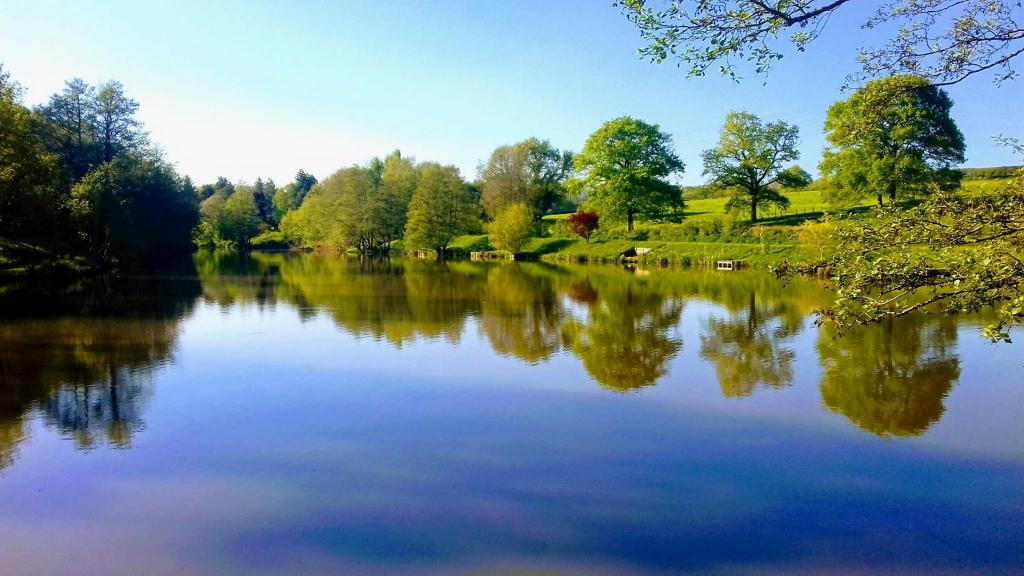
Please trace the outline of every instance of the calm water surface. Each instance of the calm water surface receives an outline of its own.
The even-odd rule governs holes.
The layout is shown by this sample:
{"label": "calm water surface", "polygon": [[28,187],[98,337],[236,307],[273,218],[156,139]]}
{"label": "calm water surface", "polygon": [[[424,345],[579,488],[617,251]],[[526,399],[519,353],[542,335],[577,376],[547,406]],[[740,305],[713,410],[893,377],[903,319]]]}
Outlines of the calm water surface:
{"label": "calm water surface", "polygon": [[765,274],[506,264],[347,261],[332,257],[271,255],[231,256],[204,253],[164,276],[82,285],[57,292],[14,286],[0,292],[0,574],[9,575],[100,574],[104,575],[761,574],[1011,574],[1024,572],[1024,358],[1018,345],[989,345],[977,335],[984,318],[911,317],[839,338],[813,326],[813,313],[829,296],[810,281],[783,287]]}

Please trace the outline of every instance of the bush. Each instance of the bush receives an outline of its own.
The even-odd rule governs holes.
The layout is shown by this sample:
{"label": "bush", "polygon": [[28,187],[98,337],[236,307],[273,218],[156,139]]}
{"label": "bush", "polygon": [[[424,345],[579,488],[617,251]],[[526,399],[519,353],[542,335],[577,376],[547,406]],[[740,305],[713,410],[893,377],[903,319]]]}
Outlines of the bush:
{"label": "bush", "polygon": [[569,216],[566,224],[572,233],[582,238],[588,243],[591,236],[598,227],[599,221],[599,215],[594,211],[581,210]]}
{"label": "bush", "polygon": [[516,203],[505,208],[489,226],[490,243],[500,250],[505,250],[514,254],[519,252],[533,231],[533,213],[525,203]]}

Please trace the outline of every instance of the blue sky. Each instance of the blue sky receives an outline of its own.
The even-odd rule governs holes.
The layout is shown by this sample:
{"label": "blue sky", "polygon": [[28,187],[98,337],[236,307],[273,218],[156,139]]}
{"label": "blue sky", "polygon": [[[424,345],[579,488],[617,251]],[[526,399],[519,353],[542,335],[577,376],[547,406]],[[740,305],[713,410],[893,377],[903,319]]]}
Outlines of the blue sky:
{"label": "blue sky", "polygon": [[[170,160],[199,183],[222,175],[236,181],[270,177],[286,183],[300,167],[322,177],[337,169],[400,148],[406,155],[458,165],[468,179],[495,147],[533,136],[550,139],[555,146],[576,150],[603,121],[626,114],[659,124],[675,137],[676,149],[688,166],[682,182],[702,182],[699,153],[713,144],[725,115],[732,110],[748,110],[768,120],[785,119],[801,127],[801,165],[814,171],[824,144],[821,129],[828,105],[840,98],[843,78],[854,69],[857,46],[879,44],[878,32],[868,34],[858,29],[867,14],[853,10],[837,14],[808,54],[789,54],[766,79],[751,75],[740,85],[716,76],[688,80],[673,64],[654,65],[637,58],[638,34],[607,0],[584,1],[316,2],[200,2],[68,2],[0,0],[0,61],[27,90],[26,102],[40,103],[75,75],[93,83],[116,78],[141,105],[140,117]],[[953,114],[967,137],[969,166],[1019,163],[1019,159],[990,141],[995,134],[1024,136],[1024,80],[996,86],[984,77],[948,89],[956,102]]]}

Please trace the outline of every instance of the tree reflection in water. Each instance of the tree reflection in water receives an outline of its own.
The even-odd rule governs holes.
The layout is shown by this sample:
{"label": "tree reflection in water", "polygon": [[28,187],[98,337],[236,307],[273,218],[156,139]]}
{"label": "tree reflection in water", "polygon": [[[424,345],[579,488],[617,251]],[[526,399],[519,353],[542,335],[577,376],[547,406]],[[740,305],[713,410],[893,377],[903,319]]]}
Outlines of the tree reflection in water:
{"label": "tree reflection in water", "polygon": [[44,416],[44,422],[76,441],[82,449],[104,444],[120,447],[130,446],[132,434],[143,427],[142,411],[150,395],[151,372],[171,359],[180,324],[201,292],[198,280],[190,266],[172,278],[150,279],[138,278],[113,281],[98,278],[58,292],[37,287],[9,288],[0,295],[0,314],[5,320],[0,325],[0,466],[8,464],[14,457],[17,444],[24,438],[26,413],[35,408]]}
{"label": "tree reflection in water", "polygon": [[946,397],[960,376],[959,361],[953,351],[956,340],[956,321],[948,317],[914,315],[886,321],[876,326],[867,326],[837,338],[832,330],[823,327],[817,346],[822,372],[820,387],[823,404],[831,410],[843,415],[862,429],[881,436],[915,436],[923,433],[942,416]]}

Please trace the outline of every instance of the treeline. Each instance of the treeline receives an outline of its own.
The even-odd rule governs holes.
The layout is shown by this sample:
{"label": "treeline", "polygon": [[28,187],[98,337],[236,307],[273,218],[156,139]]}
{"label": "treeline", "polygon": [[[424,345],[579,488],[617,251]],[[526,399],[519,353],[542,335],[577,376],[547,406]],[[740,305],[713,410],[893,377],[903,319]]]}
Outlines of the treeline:
{"label": "treeline", "polygon": [[455,236],[482,231],[486,221],[500,226],[504,214],[517,216],[524,234],[531,233],[539,219],[554,210],[569,210],[575,205],[567,196],[565,182],[572,173],[572,154],[555,149],[548,141],[530,139],[513,145],[498,147],[480,170],[476,182],[466,181],[457,167],[431,162],[418,162],[396,150],[382,159],[376,157],[366,165],[343,168],[304,192],[298,180],[289,186],[294,190],[283,194],[289,201],[273,202],[273,220],[260,222],[258,215],[260,188],[243,191],[239,201],[239,192],[224,194],[223,209],[210,208],[214,197],[203,201],[199,238],[211,237],[208,231],[220,230],[219,239],[226,239],[240,246],[285,243],[298,246],[352,249],[364,252],[385,252],[403,247],[408,250],[431,250],[442,256]]}
{"label": "treeline", "polygon": [[22,88],[0,67],[0,240],[31,245],[40,254],[80,257],[95,268],[146,263],[160,256],[191,249],[190,235],[199,218],[195,190],[188,178],[179,176],[150,142],[142,125],[135,117],[139,104],[126,95],[121,84],[112,80],[94,87],[79,79],[69,80],[62,91],[51,96],[46,104],[29,109],[22,102]]}

